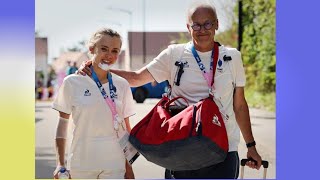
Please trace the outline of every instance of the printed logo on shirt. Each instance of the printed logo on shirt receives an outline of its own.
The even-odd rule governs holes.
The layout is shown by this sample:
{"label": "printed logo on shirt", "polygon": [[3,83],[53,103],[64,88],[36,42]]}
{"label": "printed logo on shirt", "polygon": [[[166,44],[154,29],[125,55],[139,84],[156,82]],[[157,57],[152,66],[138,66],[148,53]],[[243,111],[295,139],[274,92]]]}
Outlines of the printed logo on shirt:
{"label": "printed logo on shirt", "polygon": [[111,98],[116,99],[117,97],[117,92],[116,94],[117,90],[116,88],[113,84],[113,87],[110,93]]}
{"label": "printed logo on shirt", "polygon": [[185,68],[189,68],[189,66],[188,61],[184,61],[186,62],[183,62],[183,67]]}
{"label": "printed logo on shirt", "polygon": [[221,127],[221,124],[218,120],[218,118],[215,114],[212,120],[212,123],[217,125]]}
{"label": "printed logo on shirt", "polygon": [[91,96],[91,94],[87,88],[85,92],[84,91],[84,96]]}
{"label": "printed logo on shirt", "polygon": [[223,62],[220,58],[217,63],[217,68],[218,72],[222,73],[223,71],[223,66],[222,68]]}
{"label": "printed logo on shirt", "polygon": [[180,59],[182,60],[177,61],[177,62],[181,63],[182,67],[185,68],[189,68],[189,66],[188,61],[184,60]]}

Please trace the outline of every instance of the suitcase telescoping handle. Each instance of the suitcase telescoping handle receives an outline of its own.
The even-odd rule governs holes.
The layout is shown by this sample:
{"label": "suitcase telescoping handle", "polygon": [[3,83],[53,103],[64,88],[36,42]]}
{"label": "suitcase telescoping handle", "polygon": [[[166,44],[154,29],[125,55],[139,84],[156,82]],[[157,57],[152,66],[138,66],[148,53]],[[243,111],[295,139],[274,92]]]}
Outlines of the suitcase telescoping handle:
{"label": "suitcase telescoping handle", "polygon": [[[241,171],[240,178],[243,179],[244,173],[244,167],[246,164],[246,162],[251,161],[256,162],[254,163],[258,163],[254,160],[252,159],[242,159],[241,162]],[[269,165],[268,161],[262,160],[262,166],[264,167],[264,171],[263,178],[266,179],[267,169]]]}

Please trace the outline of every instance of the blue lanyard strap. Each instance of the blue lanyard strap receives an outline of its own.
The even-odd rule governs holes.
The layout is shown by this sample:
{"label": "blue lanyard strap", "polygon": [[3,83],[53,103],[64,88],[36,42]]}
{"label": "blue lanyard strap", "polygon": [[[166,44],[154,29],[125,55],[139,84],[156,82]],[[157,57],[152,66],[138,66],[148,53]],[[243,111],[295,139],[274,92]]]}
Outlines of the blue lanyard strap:
{"label": "blue lanyard strap", "polygon": [[112,76],[110,72],[108,72],[107,76],[109,83],[110,96],[113,102],[116,96],[116,89],[114,85],[113,84]]}
{"label": "blue lanyard strap", "polygon": [[[205,67],[201,60],[201,59],[197,52],[193,43],[192,42],[191,48],[193,55],[195,58],[198,65],[200,69],[203,73],[207,73],[205,69]],[[213,60],[214,54],[214,50],[213,48],[212,52],[210,64],[210,70],[214,69],[213,68]]]}
{"label": "blue lanyard strap", "polygon": [[[212,51],[211,59],[210,64],[210,72],[213,72],[212,73],[212,78],[211,82],[208,82],[208,86],[210,83],[212,87],[213,84],[214,82],[214,76],[216,68],[214,67],[216,67],[219,54],[218,44],[216,43],[214,43],[214,47]],[[207,73],[210,73],[208,72],[206,72],[204,64],[202,62],[200,57],[197,52],[193,43],[191,45],[191,50],[196,61],[206,80]]]}
{"label": "blue lanyard strap", "polygon": [[107,73],[107,77],[109,82],[110,95],[110,99],[108,96],[106,92],[98,78],[91,65],[92,76],[98,87],[102,95],[110,109],[113,117],[114,129],[116,130],[118,138],[119,123],[122,127],[124,129],[123,124],[122,126],[123,118],[120,118],[118,114],[116,109],[116,105],[114,100],[116,96],[116,89],[114,85],[113,84],[112,77],[110,72]]}
{"label": "blue lanyard strap", "polygon": [[[106,92],[97,76],[94,70],[93,69],[92,65],[90,68],[91,68],[92,76],[100,91],[104,99],[105,99],[109,98]],[[110,98],[111,98],[114,103],[114,99],[116,95],[115,89],[113,85],[112,76],[110,72],[109,73],[108,71],[107,76],[109,83]]]}

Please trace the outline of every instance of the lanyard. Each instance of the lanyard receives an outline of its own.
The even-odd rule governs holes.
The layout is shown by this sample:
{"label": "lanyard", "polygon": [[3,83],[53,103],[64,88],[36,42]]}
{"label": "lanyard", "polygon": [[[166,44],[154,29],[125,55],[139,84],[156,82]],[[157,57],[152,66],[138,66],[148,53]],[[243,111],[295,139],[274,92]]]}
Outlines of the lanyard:
{"label": "lanyard", "polygon": [[192,42],[191,48],[193,55],[194,56],[199,67],[202,72],[203,76],[207,82],[208,87],[209,87],[210,89],[213,84],[214,79],[215,67],[213,66],[216,66],[218,55],[218,48],[216,42],[214,45],[214,50],[213,48],[211,57],[210,66],[210,71],[208,72],[207,73],[204,65],[201,60],[201,59],[196,50],[193,43]]}
{"label": "lanyard", "polygon": [[[205,71],[205,67],[201,61],[201,60],[198,54],[195,49],[193,42],[191,48],[194,57],[195,57],[196,60],[201,71],[202,71],[203,75],[207,82],[209,89],[209,96],[213,98],[214,97],[218,97],[220,96],[216,94],[217,92],[214,87],[214,76],[218,58],[219,54],[218,44],[216,43],[214,43],[214,48],[212,51],[211,59],[210,64],[210,73],[209,73]],[[227,121],[229,118],[229,117],[225,112],[225,110],[222,110],[219,108],[220,113],[224,116]],[[219,99],[217,99],[221,106],[222,108],[223,106],[223,105]]]}
{"label": "lanyard", "polygon": [[123,123],[122,122],[122,120],[119,116],[116,109],[116,105],[114,100],[116,96],[116,92],[113,84],[112,77],[110,72],[108,72],[107,76],[109,83],[110,98],[107,94],[101,83],[98,78],[92,66],[91,65],[92,76],[98,87],[102,95],[110,109],[112,113],[114,126],[114,128],[117,132],[119,129],[119,124]]}

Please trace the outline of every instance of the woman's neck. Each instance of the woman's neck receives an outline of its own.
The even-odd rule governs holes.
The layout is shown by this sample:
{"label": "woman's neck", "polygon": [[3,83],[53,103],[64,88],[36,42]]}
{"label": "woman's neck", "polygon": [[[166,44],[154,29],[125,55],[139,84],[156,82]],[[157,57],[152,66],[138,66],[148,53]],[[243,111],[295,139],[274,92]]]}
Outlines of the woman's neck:
{"label": "woman's neck", "polygon": [[103,70],[99,67],[97,63],[93,62],[93,69],[97,76],[99,80],[102,84],[108,82],[107,75],[108,71]]}

